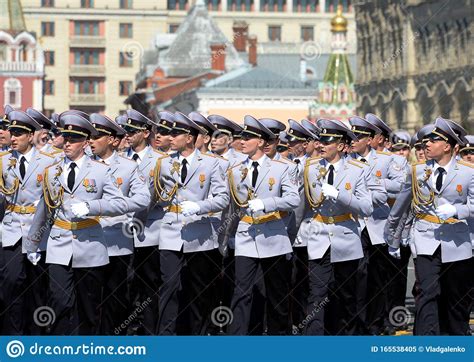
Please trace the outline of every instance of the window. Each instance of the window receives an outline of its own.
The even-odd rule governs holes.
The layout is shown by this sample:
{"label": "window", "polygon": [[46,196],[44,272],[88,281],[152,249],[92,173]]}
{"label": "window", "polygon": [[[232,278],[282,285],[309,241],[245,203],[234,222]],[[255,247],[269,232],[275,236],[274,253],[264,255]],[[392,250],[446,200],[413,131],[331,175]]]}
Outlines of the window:
{"label": "window", "polygon": [[169,33],[174,34],[172,33],[176,33],[177,29],[178,31],[179,25],[180,24],[169,24]]}
{"label": "window", "polygon": [[268,29],[268,37],[270,41],[281,41],[281,26],[269,26]]}
{"label": "window", "polygon": [[227,7],[228,11],[253,11],[254,9],[254,1],[252,0],[225,0],[223,1],[227,1]]}
{"label": "window", "polygon": [[122,67],[132,67],[133,65],[133,53],[129,52],[120,52],[119,55],[119,66]]}
{"label": "window", "polygon": [[101,51],[93,49],[95,50],[75,50],[74,53],[74,64],[79,65],[99,65],[100,63],[100,52]]}
{"label": "window", "polygon": [[55,62],[55,52],[53,51],[45,51],[44,53],[45,61],[45,65],[48,66],[54,66]]}
{"label": "window", "polygon": [[121,23],[119,26],[119,34],[120,38],[132,38],[133,36],[133,24],[129,23]]}
{"label": "window", "polygon": [[44,82],[45,90],[44,88],[44,93],[47,95],[54,95],[54,80],[45,80]]}
{"label": "window", "polygon": [[119,95],[122,96],[127,96],[131,94],[132,92],[132,82],[130,81],[120,81],[119,84]]}
{"label": "window", "polygon": [[10,91],[9,94],[9,102],[8,102],[10,105],[18,103],[17,102],[16,94],[18,94],[14,91]]}
{"label": "window", "polygon": [[99,81],[95,80],[75,80],[74,83],[74,88],[75,94],[99,94]]}
{"label": "window", "polygon": [[93,8],[94,6],[94,1],[92,0],[81,0],[81,7],[84,8]]}
{"label": "window", "polygon": [[260,3],[260,11],[271,12],[282,12],[286,11],[286,0],[261,0]]}
{"label": "window", "polygon": [[133,1],[131,0],[120,0],[120,8],[123,9],[131,9],[133,4]]}
{"label": "window", "polygon": [[41,6],[44,7],[52,7],[56,6],[54,4],[54,0],[42,0],[41,2]]}
{"label": "window", "polygon": [[55,34],[55,26],[54,22],[42,22],[41,25],[41,32],[42,36],[54,36]]}
{"label": "window", "polygon": [[14,108],[20,108],[22,100],[22,85],[19,79],[15,78],[9,78],[3,83],[4,93],[4,104],[10,104]]}
{"label": "window", "polygon": [[97,21],[75,21],[74,26],[74,35],[79,36],[99,36],[99,22]]}
{"label": "window", "polygon": [[170,10],[186,10],[188,6],[188,0],[168,0],[167,3],[167,9]]}
{"label": "window", "polygon": [[303,42],[309,41],[313,41],[314,39],[314,27],[312,26],[301,26],[301,41],[305,41]]}
{"label": "window", "polygon": [[7,45],[4,41],[0,41],[0,62],[3,62],[7,60]]}

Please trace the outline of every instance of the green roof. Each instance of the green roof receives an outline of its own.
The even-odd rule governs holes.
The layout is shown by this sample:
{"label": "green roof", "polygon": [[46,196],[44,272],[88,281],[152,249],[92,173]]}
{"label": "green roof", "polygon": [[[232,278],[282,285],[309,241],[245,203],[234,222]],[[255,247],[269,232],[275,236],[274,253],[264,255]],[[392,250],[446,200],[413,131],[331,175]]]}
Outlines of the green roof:
{"label": "green roof", "polygon": [[349,63],[348,58],[346,54],[331,54],[323,81],[326,84],[331,84],[333,88],[333,100],[329,103],[336,103],[337,93],[337,88],[342,84],[346,85],[346,89],[350,89],[353,85],[354,81],[353,75]]}

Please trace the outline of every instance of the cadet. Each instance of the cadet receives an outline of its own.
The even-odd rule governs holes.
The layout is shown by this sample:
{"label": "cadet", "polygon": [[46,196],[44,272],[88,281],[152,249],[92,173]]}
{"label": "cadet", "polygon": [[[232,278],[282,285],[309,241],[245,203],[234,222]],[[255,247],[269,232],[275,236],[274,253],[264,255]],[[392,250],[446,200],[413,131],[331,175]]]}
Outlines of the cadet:
{"label": "cadet", "polygon": [[466,143],[460,147],[459,153],[462,159],[466,162],[470,163],[474,163],[474,135],[469,135],[465,136]]}
{"label": "cadet", "polygon": [[408,162],[410,161],[411,149],[411,135],[407,131],[403,130],[395,131],[392,137],[392,143],[391,152],[398,155],[406,158]]}
{"label": "cadet", "polygon": [[[102,324],[101,329],[103,334],[125,334],[126,330],[121,329],[120,325],[126,319],[130,309],[130,293],[127,282],[128,276],[128,270],[131,265],[131,257],[133,253],[133,229],[127,227],[131,222],[132,214],[124,214],[113,217],[101,217],[100,222],[103,229],[109,257],[109,263],[106,268],[107,281],[104,287],[104,301],[102,315]],[[93,159],[109,166],[118,186],[125,197],[129,206],[129,213],[141,211],[150,205],[150,193],[144,176],[139,172],[137,163],[124,157],[118,155],[114,148],[118,144],[117,135],[124,135],[124,130],[109,118],[103,115],[94,113],[89,116],[92,123],[98,134],[91,137],[91,149],[94,155]]]}
{"label": "cadet", "polygon": [[294,162],[298,164],[298,175],[302,175],[306,159],[310,157],[306,150],[308,146],[313,140],[316,136],[297,122],[294,120],[290,119],[288,120],[289,128],[287,132],[291,157],[290,159]]}
{"label": "cadet", "polygon": [[305,119],[301,120],[301,125],[310,132],[314,135],[310,148],[307,147],[306,152],[307,153],[309,157],[320,157],[320,147],[319,138],[320,130],[318,126],[312,122],[309,121]]}
{"label": "cadet", "polygon": [[[474,166],[461,160],[456,160],[454,150],[456,145],[463,143],[451,126],[451,122],[440,117],[435,120],[435,129],[427,135],[426,154],[430,160],[413,165],[410,175],[391,212],[387,222],[388,226],[385,238],[393,248],[398,248],[401,241],[392,238],[399,220],[411,204],[415,217],[411,238],[416,250],[415,266],[421,295],[415,300],[416,314],[415,335],[437,335],[445,333],[452,335],[465,335],[469,329],[469,319],[470,309],[469,290],[473,283],[466,283],[466,276],[471,276],[473,272],[471,243],[467,221],[474,216]],[[445,327],[441,328],[439,315],[446,315]]]}
{"label": "cadet", "polygon": [[196,139],[202,128],[180,112],[173,114],[175,118],[172,135],[171,146],[175,152],[158,160],[155,170],[155,193],[165,211],[159,236],[161,283],[160,294],[158,334],[167,335],[176,334],[176,321],[179,309],[178,294],[182,281],[182,269],[185,262],[189,271],[190,324],[192,334],[201,334],[204,330],[208,309],[213,306],[209,286],[215,277],[215,267],[220,265],[217,239],[212,237],[213,230],[208,213],[220,212],[228,205],[229,199],[225,182],[225,170],[221,169],[219,159],[214,156],[202,153],[195,148]]}
{"label": "cadet", "polygon": [[2,312],[4,318],[1,330],[3,334],[21,335],[26,333],[41,334],[41,329],[33,323],[33,313],[37,308],[46,304],[47,276],[44,261],[45,242],[40,245],[38,255],[38,262],[41,254],[42,260],[36,268],[27,261],[26,252],[24,245],[36,211],[36,205],[42,193],[43,170],[53,162],[53,158],[41,152],[33,146],[34,132],[42,128],[37,122],[25,113],[21,111],[12,111],[8,113],[10,123],[9,129],[12,141],[12,150],[3,153],[0,160],[1,164],[0,195],[4,214],[2,228],[2,247],[0,251],[0,266],[3,274],[2,287],[4,298],[5,308]]}
{"label": "cadet", "polygon": [[50,132],[55,126],[53,122],[50,119],[40,112],[32,108],[27,108],[26,113],[36,121],[42,127],[37,131],[35,132],[34,143],[36,148],[37,148],[41,151],[48,153],[52,153],[52,146],[49,142],[50,138]]}
{"label": "cadet", "polygon": [[232,147],[231,145],[234,144],[234,138],[240,143],[240,134],[242,131],[242,127],[230,120],[222,116],[216,115],[208,115],[208,119],[217,129],[219,131],[212,135],[211,144],[211,150],[216,154],[223,157],[229,161],[229,166],[232,167],[236,164],[246,159],[246,156]]}
{"label": "cadet", "polygon": [[287,132],[286,131],[282,131],[279,135],[279,139],[277,147],[277,152],[282,156],[286,158],[289,158],[290,154],[289,153],[289,147],[288,143]]}
{"label": "cadet", "polygon": [[[319,335],[330,333],[346,335],[356,334],[356,288],[357,282],[356,278],[359,261],[363,256],[359,224],[356,215],[367,217],[372,213],[373,207],[365,182],[364,166],[344,156],[345,146],[357,137],[339,121],[321,120],[317,123],[321,129],[320,138],[322,158],[309,159],[305,166],[304,182],[306,201],[308,205],[307,214],[300,228],[298,237],[306,241],[309,263],[309,283],[308,314],[311,318],[306,325],[300,324],[300,328],[306,328],[306,334]],[[331,307],[332,315],[324,317],[328,307]],[[324,322],[325,317],[329,322],[325,328]]]}
{"label": "cadet", "polygon": [[168,117],[165,116],[165,112],[170,113],[168,112],[164,111],[159,113],[160,121],[157,126],[155,136],[155,144],[157,149],[162,152],[168,154],[173,152],[171,149],[171,138],[170,133],[172,129],[173,124],[174,123],[167,119],[172,119],[172,116],[168,115]]}
{"label": "cadet", "polygon": [[[133,223],[136,227],[134,239],[133,278],[131,290],[133,303],[142,310],[140,322],[142,328],[137,332],[140,334],[153,335],[157,333],[158,313],[158,292],[160,285],[160,274],[159,270],[160,260],[158,245],[161,223],[164,213],[163,208],[156,204],[156,198],[152,198],[152,204],[146,209],[135,214]],[[138,164],[138,172],[144,176],[149,189],[153,190],[154,170],[158,158],[167,155],[152,148],[147,142],[149,138],[151,129],[154,123],[147,117],[135,110],[129,109],[126,113],[127,118],[122,126],[125,131],[130,147],[124,151],[124,156],[133,160]],[[173,115],[162,111],[160,123],[173,120]]]}
{"label": "cadet", "polygon": [[233,203],[245,213],[238,225],[235,243],[235,285],[232,303],[233,320],[228,329],[229,334],[247,334],[248,332],[252,302],[252,291],[258,267],[262,267],[267,299],[267,322],[268,334],[289,334],[289,303],[288,298],[290,277],[286,257],[292,250],[283,219],[287,213],[298,205],[299,199],[296,177],[291,178],[289,165],[280,161],[270,160],[263,151],[267,141],[275,138],[275,134],[251,116],[245,116],[245,124],[242,136],[242,151],[249,156],[246,161],[231,168],[228,172],[229,185]]}
{"label": "cadet", "polygon": [[2,119],[0,121],[0,152],[9,151],[11,147],[11,136],[9,130],[8,132],[8,127],[10,122],[8,118],[9,111],[10,112],[14,110],[11,106],[7,105],[6,105],[4,109],[4,115]]}
{"label": "cadet", "polygon": [[38,258],[39,241],[48,234],[46,261],[48,263],[50,304],[55,314],[55,322],[52,328],[52,334],[84,334],[93,335],[99,333],[103,286],[105,282],[105,267],[109,262],[104,234],[99,222],[98,216],[115,216],[129,211],[128,204],[121,194],[108,166],[90,159],[84,153],[90,134],[95,135],[96,131],[89,121],[76,114],[70,113],[65,115],[60,115],[60,121],[64,127],[63,134],[65,138],[64,159],[46,168],[42,179],[43,187],[43,195],[38,205],[25,245],[29,260],[35,263]]}
{"label": "cadet", "polygon": [[384,331],[384,322],[389,313],[387,310],[389,289],[387,285],[390,277],[389,266],[393,263],[389,255],[389,251],[383,237],[383,232],[386,220],[390,210],[389,204],[400,191],[405,179],[405,173],[400,165],[407,163],[406,159],[396,161],[391,153],[374,149],[373,146],[381,147],[388,136],[389,128],[375,116],[371,115],[371,121],[358,117],[351,117],[350,122],[353,131],[357,136],[357,140],[351,145],[354,153],[350,156],[370,166],[371,180],[383,188],[392,200],[382,200],[374,206],[373,214],[366,217],[363,223],[362,238],[364,257],[359,268],[358,303],[358,312],[361,319],[359,326],[359,333],[378,335]]}

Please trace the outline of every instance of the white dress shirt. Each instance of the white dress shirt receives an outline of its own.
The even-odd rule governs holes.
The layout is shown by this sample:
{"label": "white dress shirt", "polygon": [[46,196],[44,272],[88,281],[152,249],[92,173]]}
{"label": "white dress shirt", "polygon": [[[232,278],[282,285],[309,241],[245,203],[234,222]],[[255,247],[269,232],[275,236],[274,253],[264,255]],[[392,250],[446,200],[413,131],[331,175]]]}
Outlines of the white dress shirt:
{"label": "white dress shirt", "polygon": [[252,174],[254,169],[253,164],[253,162],[257,162],[258,164],[257,169],[259,173],[263,164],[263,163],[267,157],[265,154],[262,157],[257,160],[253,160],[249,158],[247,158],[246,162],[246,166],[248,170],[247,177],[251,186],[252,182]]}
{"label": "white dress shirt", "polygon": [[325,167],[327,171],[325,178],[325,183],[327,183],[328,182],[329,170],[330,165],[333,165],[334,169],[334,175],[333,180],[335,181],[337,173],[342,165],[343,161],[342,157],[340,160],[335,163],[332,164],[325,160]]}
{"label": "white dress shirt", "polygon": [[29,164],[31,163],[31,159],[33,154],[33,148],[31,148],[28,152],[24,154],[18,153],[18,159],[20,163],[19,163],[20,165],[22,157],[24,157],[26,162],[25,163],[25,176],[28,169]]}
{"label": "white dress shirt", "polygon": [[76,183],[78,178],[79,172],[83,165],[85,161],[87,156],[83,155],[81,158],[75,161],[70,160],[67,156],[64,160],[65,169],[63,173],[63,179],[66,186],[69,173],[71,169],[70,165],[73,161],[76,165],[75,170],[75,179]]}
{"label": "white dress shirt", "polygon": [[432,175],[432,179],[431,180],[433,188],[436,190],[436,183],[439,173],[439,168],[443,167],[442,168],[446,171],[443,173],[442,182],[443,186],[446,178],[447,174],[453,165],[456,161],[457,160],[453,157],[449,162],[447,165],[443,166],[439,165],[435,160],[434,163]]}
{"label": "white dress shirt", "polygon": [[182,156],[179,152],[178,155],[178,160],[180,163],[180,175],[181,173],[182,167],[182,163],[185,158],[187,162],[187,169],[189,172],[189,168],[193,161],[196,154],[196,149],[194,149],[194,150],[191,154],[186,157]]}
{"label": "white dress shirt", "polygon": [[151,146],[147,146],[141,151],[137,152],[133,151],[130,147],[129,154],[129,158],[133,160],[133,156],[137,153],[139,158],[136,160],[137,164],[140,164],[143,160],[150,147]]}

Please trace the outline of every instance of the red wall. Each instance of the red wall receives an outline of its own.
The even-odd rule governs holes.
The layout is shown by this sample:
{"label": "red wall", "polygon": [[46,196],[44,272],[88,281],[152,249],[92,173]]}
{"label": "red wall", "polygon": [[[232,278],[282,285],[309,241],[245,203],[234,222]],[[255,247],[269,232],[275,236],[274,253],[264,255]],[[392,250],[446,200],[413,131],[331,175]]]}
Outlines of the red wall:
{"label": "red wall", "polygon": [[[21,95],[21,109],[24,110],[29,107],[33,107],[33,82],[36,78],[32,76],[30,77],[14,77],[20,81],[22,86]],[[0,104],[2,107],[4,102],[5,104],[4,83],[5,81],[11,77],[0,76]],[[8,103],[8,97],[7,100]]]}

